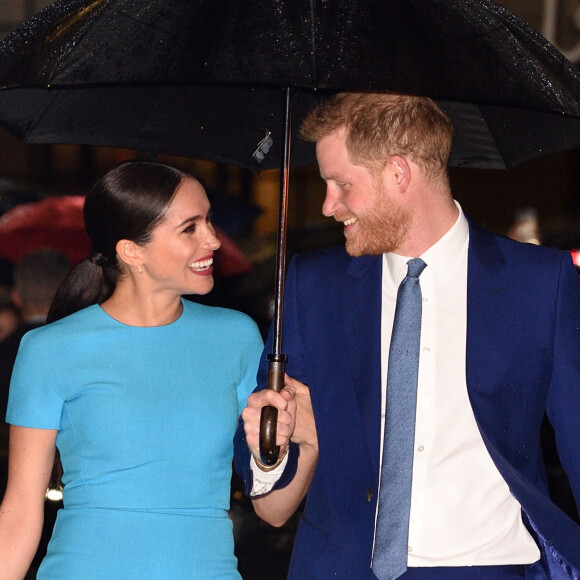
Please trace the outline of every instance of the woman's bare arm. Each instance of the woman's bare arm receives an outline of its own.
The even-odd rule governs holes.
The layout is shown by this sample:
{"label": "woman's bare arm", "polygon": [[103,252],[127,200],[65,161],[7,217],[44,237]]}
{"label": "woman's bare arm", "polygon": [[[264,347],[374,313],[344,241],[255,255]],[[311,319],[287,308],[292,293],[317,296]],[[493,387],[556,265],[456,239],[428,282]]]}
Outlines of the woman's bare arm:
{"label": "woman's bare arm", "polygon": [[0,568],[3,580],[22,580],[27,572],[38,547],[43,527],[45,495],[52,470],[55,452],[56,430],[35,429],[15,426],[10,426],[8,482],[4,498],[0,506]]}

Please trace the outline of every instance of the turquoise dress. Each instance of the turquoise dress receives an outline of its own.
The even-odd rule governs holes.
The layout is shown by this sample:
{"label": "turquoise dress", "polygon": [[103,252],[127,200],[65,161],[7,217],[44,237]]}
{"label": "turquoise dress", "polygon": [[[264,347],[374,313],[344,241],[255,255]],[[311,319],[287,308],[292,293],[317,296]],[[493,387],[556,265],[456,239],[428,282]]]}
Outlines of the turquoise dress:
{"label": "turquoise dress", "polygon": [[138,580],[239,579],[233,545],[232,524],[228,516],[234,436],[239,415],[255,383],[262,342],[257,326],[249,317],[236,311],[204,306],[183,300],[183,313],[173,324],[157,327],[127,327],[106,314],[100,306],[92,306],[27,334],[22,341],[12,377],[7,422],[20,426],[58,430],[57,443],[64,470],[64,508],[59,512],[47,554],[37,576],[43,580]]}

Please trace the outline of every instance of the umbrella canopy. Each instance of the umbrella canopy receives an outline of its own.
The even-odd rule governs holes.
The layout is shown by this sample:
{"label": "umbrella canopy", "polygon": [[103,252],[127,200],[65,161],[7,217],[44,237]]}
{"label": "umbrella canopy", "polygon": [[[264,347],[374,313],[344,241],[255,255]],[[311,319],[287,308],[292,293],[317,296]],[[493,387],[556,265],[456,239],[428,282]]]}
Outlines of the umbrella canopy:
{"label": "umbrella canopy", "polygon": [[[544,38],[505,9],[488,0],[280,0],[60,0],[15,31],[0,46],[0,123],[26,142],[105,145],[186,156],[248,167],[279,168],[284,144],[284,99],[280,87],[293,87],[293,119],[296,125],[319,97],[340,90],[384,90],[427,95],[439,100],[453,119],[456,135],[451,163],[458,166],[506,167],[539,154],[580,147],[580,120],[580,88],[579,74]],[[303,164],[314,162],[313,147],[295,140],[292,147],[292,162]],[[260,165],[252,156],[258,143],[269,134],[273,144]]]}

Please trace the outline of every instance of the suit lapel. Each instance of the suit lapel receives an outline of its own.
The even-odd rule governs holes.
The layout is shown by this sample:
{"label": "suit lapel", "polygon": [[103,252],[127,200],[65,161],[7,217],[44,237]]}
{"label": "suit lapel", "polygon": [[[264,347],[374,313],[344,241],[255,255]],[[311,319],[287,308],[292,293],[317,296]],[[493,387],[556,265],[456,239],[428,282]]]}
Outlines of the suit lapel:
{"label": "suit lapel", "polygon": [[474,392],[485,390],[485,377],[481,373],[489,373],[489,363],[490,353],[495,349],[494,338],[501,337],[506,331],[504,318],[498,314],[502,309],[507,288],[509,270],[495,237],[469,221],[469,241],[467,295],[467,328],[466,359],[466,377],[468,389],[476,417],[478,417],[477,400]]}
{"label": "suit lapel", "polygon": [[350,375],[357,402],[361,428],[369,451],[369,459],[378,474],[380,427],[381,377],[381,318],[382,256],[365,256],[351,259],[346,271],[346,275],[341,279],[340,304],[341,317],[344,322],[341,326]]}

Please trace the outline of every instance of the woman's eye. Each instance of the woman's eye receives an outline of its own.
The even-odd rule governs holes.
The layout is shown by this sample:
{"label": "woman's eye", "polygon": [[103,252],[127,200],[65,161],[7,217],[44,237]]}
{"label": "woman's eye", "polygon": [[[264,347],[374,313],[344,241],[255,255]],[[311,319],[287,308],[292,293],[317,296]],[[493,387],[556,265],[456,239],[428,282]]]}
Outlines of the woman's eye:
{"label": "woman's eye", "polygon": [[188,226],[183,230],[183,233],[194,233],[196,229],[196,225],[194,224],[192,224]]}

